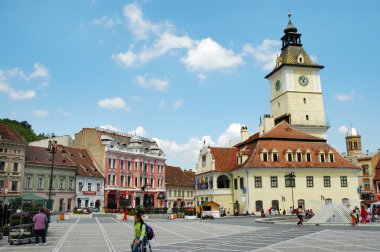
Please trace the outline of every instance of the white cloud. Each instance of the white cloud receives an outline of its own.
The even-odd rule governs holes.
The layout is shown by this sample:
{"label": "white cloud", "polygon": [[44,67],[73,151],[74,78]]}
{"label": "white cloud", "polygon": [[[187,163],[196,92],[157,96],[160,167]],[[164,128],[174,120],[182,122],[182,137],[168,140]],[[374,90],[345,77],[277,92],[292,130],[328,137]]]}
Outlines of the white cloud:
{"label": "white cloud", "polygon": [[17,67],[10,70],[0,70],[0,81],[4,81],[4,82],[8,80],[9,79],[21,79],[27,81],[28,79],[24,73],[21,69]]}
{"label": "white cloud", "polygon": [[99,128],[113,131],[122,132],[121,130],[115,127],[110,124],[104,124],[106,125],[101,125]]}
{"label": "white cloud", "polygon": [[144,47],[142,51],[138,53],[133,52],[131,48],[126,53],[120,53],[112,55],[112,59],[118,62],[122,65],[127,68],[132,67],[137,67],[165,54],[172,50],[176,49],[191,48],[195,42],[186,36],[177,36],[169,33],[161,34],[152,47]]}
{"label": "white cloud", "polygon": [[241,128],[241,124],[239,123],[233,123],[231,124],[230,124],[226,131],[221,134],[218,138],[217,143],[218,146],[225,146],[229,147],[230,143],[230,141],[235,144],[239,142],[240,142],[241,138],[240,132]]}
{"label": "white cloud", "polygon": [[37,63],[35,63],[34,66],[34,71],[29,75],[29,79],[37,78],[48,79],[49,77],[49,72],[48,68],[41,64]]}
{"label": "white cloud", "polygon": [[48,112],[44,110],[34,110],[33,113],[35,116],[40,117],[44,117],[48,116]]}
{"label": "white cloud", "polygon": [[338,129],[338,134],[345,134],[343,135],[347,134],[348,130],[348,127],[344,125],[342,127],[341,125]]}
{"label": "white cloud", "polygon": [[231,123],[228,127],[218,138],[217,142],[213,141],[212,137],[208,135],[201,137],[193,137],[189,138],[187,142],[182,144],[175,141],[166,139],[162,139],[155,137],[152,139],[157,142],[158,146],[163,149],[168,159],[167,164],[172,165],[178,165],[185,169],[191,168],[195,168],[196,163],[198,158],[199,152],[204,145],[207,146],[230,147],[229,145],[230,139],[234,145],[240,141],[240,130],[241,124],[237,123]]}
{"label": "white cloud", "polygon": [[349,94],[339,94],[335,95],[335,99],[341,102],[345,102],[353,100],[355,96],[356,95],[354,91],[353,91]]}
{"label": "white cloud", "polygon": [[244,45],[243,50],[243,52],[248,54],[251,55],[256,62],[261,68],[262,70],[269,71],[273,69],[275,65],[277,54],[279,54],[279,48],[281,44],[281,42],[276,40],[265,39],[262,43],[262,44],[255,47],[249,44]]}
{"label": "white cloud", "polygon": [[136,129],[128,132],[129,134],[134,135],[146,137],[147,136],[147,132],[142,126],[138,126]]}
{"label": "white cloud", "polygon": [[14,89],[8,85],[4,83],[0,83],[0,92],[6,93],[11,99],[18,100],[32,99],[33,98],[36,96],[36,92],[33,90],[18,90]]}
{"label": "white cloud", "polygon": [[150,33],[158,33],[160,29],[160,25],[156,25],[147,20],[144,19],[143,14],[139,7],[136,3],[130,3],[132,4],[127,4],[124,8],[123,12],[127,20],[128,27],[134,35],[136,39],[143,40],[148,38]]}
{"label": "white cloud", "polygon": [[207,38],[200,41],[195,48],[188,50],[187,55],[180,60],[186,65],[188,69],[195,71],[210,71],[224,69],[233,68],[239,65],[243,64],[243,59],[239,56],[235,54],[230,50],[224,48],[216,42],[210,38]]}
{"label": "white cloud", "polygon": [[95,19],[93,20],[93,24],[100,26],[103,26],[107,28],[111,28],[116,25],[121,24],[121,21],[117,18],[113,18],[109,17],[106,15],[105,15],[100,18]]}
{"label": "white cloud", "polygon": [[130,111],[130,110],[129,106],[125,103],[123,99],[119,97],[114,97],[116,98],[108,98],[101,100],[98,101],[98,104],[101,108],[114,110],[121,109],[128,111]]}
{"label": "white cloud", "polygon": [[138,86],[149,89],[153,89],[159,91],[165,91],[169,85],[169,82],[166,80],[159,79],[157,78],[147,79],[146,76],[138,75],[134,80],[134,81]]}
{"label": "white cloud", "polygon": [[174,104],[174,110],[178,110],[181,106],[182,107],[183,104],[182,101],[178,100],[176,100]]}

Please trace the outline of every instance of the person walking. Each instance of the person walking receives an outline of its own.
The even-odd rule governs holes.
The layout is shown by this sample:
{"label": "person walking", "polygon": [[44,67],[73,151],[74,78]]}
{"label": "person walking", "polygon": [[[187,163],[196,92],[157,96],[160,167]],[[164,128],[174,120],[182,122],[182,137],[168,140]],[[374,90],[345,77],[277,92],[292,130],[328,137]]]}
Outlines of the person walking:
{"label": "person walking", "polygon": [[146,232],[146,226],[141,216],[141,214],[137,213],[136,213],[134,217],[135,222],[134,223],[134,239],[131,245],[132,252],[140,252],[139,248],[141,244],[141,252],[146,252],[147,237]]}
{"label": "person walking", "polygon": [[367,213],[366,209],[362,206],[361,207],[361,213],[360,211],[361,218],[361,222],[365,224],[367,223]]}
{"label": "person walking", "polygon": [[355,226],[357,222],[357,218],[355,208],[350,215],[351,215],[352,221],[352,226]]}
{"label": "person walking", "polygon": [[128,220],[128,214],[129,214],[128,210],[124,205],[123,214],[124,212],[123,220],[126,221]]}
{"label": "person walking", "polygon": [[297,216],[299,220],[297,223],[298,226],[303,226],[303,211],[302,206],[299,206],[297,210]]}
{"label": "person walking", "polygon": [[34,216],[33,219],[34,227],[36,242],[36,246],[39,246],[39,237],[41,237],[43,245],[46,246],[46,235],[45,230],[47,222],[48,224],[48,219],[42,207],[39,211],[39,213]]}

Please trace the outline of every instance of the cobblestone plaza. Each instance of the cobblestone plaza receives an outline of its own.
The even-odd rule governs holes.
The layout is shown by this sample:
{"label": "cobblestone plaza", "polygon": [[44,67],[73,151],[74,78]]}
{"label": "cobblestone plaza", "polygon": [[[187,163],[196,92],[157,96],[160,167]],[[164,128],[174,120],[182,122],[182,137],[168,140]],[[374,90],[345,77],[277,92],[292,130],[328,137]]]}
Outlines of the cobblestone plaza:
{"label": "cobblestone plaza", "polygon": [[[263,224],[257,223],[250,217],[234,218],[202,221],[196,220],[189,221],[177,220],[152,219],[147,221],[154,229],[156,237],[151,243],[152,251],[180,251],[184,252],[197,251],[201,252],[214,251],[258,251],[262,252],[279,251],[290,251],[294,252],[301,251],[380,251],[380,240],[378,239],[380,227],[378,224],[361,225],[354,228],[350,226],[306,226],[300,229],[294,224]],[[37,247],[33,244],[15,245],[9,245],[5,237],[0,243],[0,251],[60,251],[65,252],[90,251],[94,252],[101,251],[130,251],[130,245],[133,234],[133,221],[124,222],[111,218],[74,218],[69,220],[51,223],[47,239],[47,246]]]}

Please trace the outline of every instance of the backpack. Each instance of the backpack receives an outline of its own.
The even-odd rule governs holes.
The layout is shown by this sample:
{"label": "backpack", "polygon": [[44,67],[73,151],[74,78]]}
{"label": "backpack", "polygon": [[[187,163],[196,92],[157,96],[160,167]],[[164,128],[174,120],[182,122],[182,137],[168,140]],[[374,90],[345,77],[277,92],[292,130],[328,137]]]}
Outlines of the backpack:
{"label": "backpack", "polygon": [[[155,237],[154,233],[153,228],[145,223],[144,224],[146,227],[147,240],[151,240]],[[142,225],[140,227],[142,230]]]}

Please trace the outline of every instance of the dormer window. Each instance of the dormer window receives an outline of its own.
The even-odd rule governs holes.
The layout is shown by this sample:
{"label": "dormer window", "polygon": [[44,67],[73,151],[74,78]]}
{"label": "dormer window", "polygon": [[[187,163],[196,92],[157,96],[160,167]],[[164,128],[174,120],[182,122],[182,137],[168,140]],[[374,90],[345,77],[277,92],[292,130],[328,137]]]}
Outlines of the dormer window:
{"label": "dormer window", "polygon": [[298,63],[304,63],[304,59],[302,55],[299,55],[297,59]]}
{"label": "dormer window", "polygon": [[288,162],[292,162],[293,160],[292,161],[293,157],[292,153],[287,153],[287,160]]}
{"label": "dormer window", "polygon": [[325,161],[326,163],[325,153],[321,152],[319,156],[320,158],[320,162],[324,163]]}
{"label": "dormer window", "polygon": [[272,153],[272,161],[277,162],[278,162],[278,153]]}
{"label": "dormer window", "polygon": [[297,157],[297,161],[300,162],[302,161],[302,153],[301,152],[297,152],[296,155]]}
{"label": "dormer window", "polygon": [[306,160],[307,162],[311,162],[311,154],[312,153],[308,152],[304,155],[306,156]]}
{"label": "dormer window", "polygon": [[329,160],[329,162],[335,162],[334,155],[334,153],[330,153],[328,154]]}
{"label": "dormer window", "polygon": [[269,161],[268,155],[268,151],[265,149],[263,149],[261,155],[261,160],[265,162]]}

